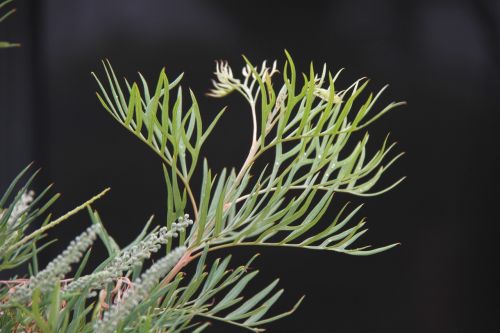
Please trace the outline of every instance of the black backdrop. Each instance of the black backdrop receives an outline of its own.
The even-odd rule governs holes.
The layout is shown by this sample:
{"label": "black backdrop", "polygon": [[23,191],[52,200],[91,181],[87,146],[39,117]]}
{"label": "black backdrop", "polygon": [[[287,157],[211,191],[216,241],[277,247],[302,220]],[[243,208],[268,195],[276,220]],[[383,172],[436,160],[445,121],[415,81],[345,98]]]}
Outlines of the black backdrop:
{"label": "black backdrop", "polygon": [[[185,71],[185,84],[197,92],[204,115],[210,120],[223,105],[231,106],[204,152],[214,169],[241,164],[249,144],[250,117],[240,99],[212,100],[201,96],[209,87],[215,59],[228,59],[236,68],[242,64],[241,52],[255,62],[277,58],[283,64],[283,48],[291,51],[300,69],[306,71],[309,61],[329,64],[334,70],[345,66],[344,85],[360,76],[371,77],[373,90],[389,82],[391,86],[383,101],[408,100],[408,105],[383,118],[370,130],[375,142],[389,132],[407,154],[386,177],[387,183],[407,174],[407,181],[388,194],[367,200],[362,214],[368,216],[370,231],[361,242],[378,245],[400,241],[402,246],[381,255],[363,258],[327,253],[286,250],[258,249],[263,255],[254,265],[262,270],[260,284],[279,276],[287,292],[277,307],[286,311],[301,294],[307,294],[306,301],[293,316],[267,326],[273,332],[492,332],[499,328],[498,276],[493,274],[498,262],[498,219],[495,213],[498,160],[497,121],[500,110],[500,2],[492,0],[462,1],[377,1],[371,0],[287,2],[269,1],[17,1],[18,13],[2,24],[0,38],[22,42],[23,48],[0,51],[0,153],[0,188],[31,160],[43,169],[37,186],[53,181],[63,195],[53,212],[60,214],[109,185],[113,191],[96,205],[111,233],[124,245],[132,239],[152,212],[162,224],[165,194],[159,160],[101,109],[93,93],[97,89],[89,71],[100,70],[99,59],[109,57],[118,73],[134,78],[138,69],[153,81],[164,64],[171,77]],[[44,254],[45,262],[89,222],[82,213],[51,233],[62,240]],[[235,262],[249,258],[256,249],[238,250]],[[237,329],[216,324],[212,331],[229,332]],[[351,197],[338,196],[332,212]]]}

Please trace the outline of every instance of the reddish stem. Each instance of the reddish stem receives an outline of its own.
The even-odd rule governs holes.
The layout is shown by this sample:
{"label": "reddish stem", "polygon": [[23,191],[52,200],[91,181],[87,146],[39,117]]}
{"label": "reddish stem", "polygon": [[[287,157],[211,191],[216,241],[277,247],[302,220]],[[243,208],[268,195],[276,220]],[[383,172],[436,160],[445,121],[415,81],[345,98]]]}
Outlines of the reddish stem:
{"label": "reddish stem", "polygon": [[161,287],[167,286],[180,271],[183,268],[190,262],[195,258],[191,256],[192,250],[188,250],[181,258],[164,279],[161,283]]}

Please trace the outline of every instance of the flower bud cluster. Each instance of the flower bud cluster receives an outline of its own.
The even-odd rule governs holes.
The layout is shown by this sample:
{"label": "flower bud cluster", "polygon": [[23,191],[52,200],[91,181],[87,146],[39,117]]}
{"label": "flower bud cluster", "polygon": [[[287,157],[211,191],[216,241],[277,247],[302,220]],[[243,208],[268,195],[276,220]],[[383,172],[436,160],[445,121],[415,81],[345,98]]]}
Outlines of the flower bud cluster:
{"label": "flower bud cluster", "polygon": [[142,241],[126,249],[109,263],[103,270],[77,279],[70,283],[64,291],[66,293],[70,293],[92,289],[97,289],[121,276],[123,272],[131,269],[135,266],[141,265],[144,260],[150,258],[152,254],[157,252],[161,247],[172,239],[178,237],[180,231],[184,231],[187,227],[193,223],[188,214],[186,214],[173,223],[170,229],[163,227],[156,232],[151,233]]}
{"label": "flower bud cluster", "polygon": [[[30,190],[31,191],[25,191],[17,202],[15,202],[13,209],[8,219],[7,224],[11,229],[15,225],[17,221],[22,215],[33,201],[35,195],[34,191]],[[7,210],[6,210],[0,212],[0,220],[3,216]]]}
{"label": "flower bud cluster", "polygon": [[8,234],[6,239],[0,245],[0,258],[8,253],[5,253],[15,241],[19,238],[20,232],[19,230],[14,230]]}
{"label": "flower bud cluster", "polygon": [[257,82],[257,73],[261,80],[265,81],[276,73],[278,72],[277,67],[277,63],[275,60],[269,68],[265,60],[260,67],[254,67],[255,73],[248,63],[243,67],[242,72],[244,78],[243,82],[235,77],[231,68],[227,61],[216,61],[216,69],[214,73],[217,79],[212,81],[214,87],[206,94],[212,97],[223,97],[236,90],[244,93],[249,98],[254,99],[254,87],[258,87]]}
{"label": "flower bud cluster", "polygon": [[150,291],[157,285],[158,281],[170,271],[186,252],[186,248],[183,246],[175,249],[166,256],[159,260],[154,264],[144,273],[134,281],[134,288],[128,289],[121,302],[114,305],[106,312],[101,320],[97,321],[94,327],[94,332],[108,333],[114,333],[121,321],[127,318],[127,317],[140,302],[147,298]]}
{"label": "flower bud cluster", "polygon": [[11,296],[11,300],[17,302],[26,302],[30,300],[33,292],[35,289],[39,289],[43,295],[50,292],[56,283],[72,270],[70,265],[80,261],[84,253],[92,244],[96,238],[99,225],[95,224],[74,239],[65,250],[49,263],[45,269],[29,279],[27,283],[17,288]]}

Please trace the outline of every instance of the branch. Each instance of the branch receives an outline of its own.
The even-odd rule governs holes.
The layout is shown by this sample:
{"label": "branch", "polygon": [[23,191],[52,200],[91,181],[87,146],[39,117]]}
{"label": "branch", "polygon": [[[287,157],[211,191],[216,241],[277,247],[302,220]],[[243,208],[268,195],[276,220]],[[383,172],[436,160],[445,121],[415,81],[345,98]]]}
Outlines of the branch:
{"label": "branch", "polygon": [[[238,243],[227,243],[212,247],[209,247],[208,251],[210,252],[231,247],[248,246],[276,247],[283,247],[304,249],[322,251],[326,250],[341,253],[353,254],[362,255],[367,255],[382,252],[390,249],[401,244],[399,243],[395,243],[385,246],[379,248],[375,248],[370,250],[364,250],[370,246],[365,246],[361,248],[351,249],[330,248],[326,247],[315,246],[295,244],[277,243],[244,242]],[[195,259],[201,256],[202,252],[201,251],[191,256],[191,260]]]}

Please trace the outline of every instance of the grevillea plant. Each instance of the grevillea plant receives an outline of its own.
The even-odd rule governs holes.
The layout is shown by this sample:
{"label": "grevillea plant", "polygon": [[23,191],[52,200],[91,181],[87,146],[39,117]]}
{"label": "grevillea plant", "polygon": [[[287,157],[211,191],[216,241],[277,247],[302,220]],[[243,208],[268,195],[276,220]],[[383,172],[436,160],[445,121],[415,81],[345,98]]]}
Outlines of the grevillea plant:
{"label": "grevillea plant", "polygon": [[[346,205],[333,216],[327,212],[336,191],[361,196],[378,195],[396,186],[401,180],[386,188],[376,187],[386,169],[402,155],[390,153],[394,146],[387,138],[373,155],[367,152],[368,137],[367,126],[401,103],[395,103],[379,108],[376,104],[385,88],[374,94],[364,94],[369,81],[361,79],[344,88],[338,88],[339,72],[331,74],[325,66],[317,73],[312,64],[307,74],[298,75],[292,58],[286,51],[284,64],[279,72],[277,62],[255,66],[246,59],[240,76],[225,62],[217,62],[213,86],[207,96],[220,98],[232,93],[240,94],[248,103],[248,119],[252,121],[251,144],[241,167],[224,169],[216,174],[201,156],[201,148],[226,110],[220,111],[208,126],[204,126],[197,99],[192,91],[187,92],[181,88],[182,75],[171,81],[163,69],[152,90],[141,74],[137,82],[119,81],[108,61],[103,62],[103,76],[94,75],[99,89],[97,96],[104,109],[119,123],[157,154],[163,166],[166,191],[166,225],[150,229],[150,219],[137,239],[125,248],[120,248],[106,231],[97,212],[90,207],[105,191],[61,217],[53,220],[49,214],[36,228],[27,228],[39,220],[58,195],[46,199],[48,188],[37,197],[29,190],[33,176],[19,190],[17,185],[28,169],[24,170],[9,188],[0,202],[0,269],[7,270],[29,262],[29,276],[1,281],[0,325],[4,331],[29,332],[200,332],[206,329],[211,321],[219,321],[255,332],[262,331],[265,324],[291,314],[297,307],[301,299],[288,312],[270,315],[269,310],[283,293],[277,279],[252,296],[244,290],[259,272],[249,268],[256,256],[245,265],[232,268],[229,255],[209,262],[207,257],[219,248],[246,247],[251,254],[259,247],[287,247],[316,250],[352,255],[371,255],[393,248],[395,244],[372,248],[366,245],[355,245],[365,232],[365,220],[356,218],[361,206],[351,208]],[[71,243],[64,252],[42,269],[38,267],[37,256],[50,242],[43,241],[48,229],[69,218],[82,209],[87,209],[92,225]],[[83,275],[90,252],[90,246],[98,237],[107,248],[107,260]],[[193,188],[193,177],[201,178],[200,190]],[[150,256],[155,253],[162,258],[151,264]],[[269,162],[265,167],[258,168],[260,158]]]}

